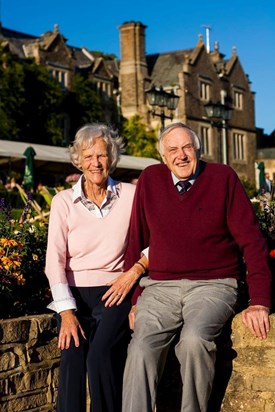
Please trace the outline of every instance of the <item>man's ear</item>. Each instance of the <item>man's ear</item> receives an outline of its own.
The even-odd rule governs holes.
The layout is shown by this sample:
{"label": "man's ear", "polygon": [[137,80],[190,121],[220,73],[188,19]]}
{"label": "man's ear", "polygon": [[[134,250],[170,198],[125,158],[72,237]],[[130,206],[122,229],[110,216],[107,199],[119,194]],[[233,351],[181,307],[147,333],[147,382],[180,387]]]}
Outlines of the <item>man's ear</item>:
{"label": "man's ear", "polygon": [[164,164],[167,164],[166,159],[164,154],[162,155],[161,156]]}

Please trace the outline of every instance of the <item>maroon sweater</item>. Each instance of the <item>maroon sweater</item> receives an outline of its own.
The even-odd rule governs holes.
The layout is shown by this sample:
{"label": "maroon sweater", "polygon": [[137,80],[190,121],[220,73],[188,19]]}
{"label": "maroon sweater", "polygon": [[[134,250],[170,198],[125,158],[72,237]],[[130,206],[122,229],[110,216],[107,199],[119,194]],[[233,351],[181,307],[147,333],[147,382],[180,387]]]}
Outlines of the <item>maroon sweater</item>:
{"label": "maroon sweater", "polygon": [[[225,278],[240,278],[243,256],[247,267],[247,281],[252,305],[258,305],[270,306],[270,294],[271,275],[268,265],[268,255],[266,243],[261,233],[256,215],[239,179],[231,167],[219,164],[208,164],[201,161],[201,172],[190,190],[183,195],[179,194],[173,183],[171,173],[167,167],[163,164],[151,166],[145,169],[139,178],[133,206],[128,247],[125,258],[125,270],[129,269],[140,256],[140,251],[149,245],[149,274],[152,279],[159,280],[183,279],[200,280],[207,280]],[[134,303],[137,296],[139,292],[134,294]]]}

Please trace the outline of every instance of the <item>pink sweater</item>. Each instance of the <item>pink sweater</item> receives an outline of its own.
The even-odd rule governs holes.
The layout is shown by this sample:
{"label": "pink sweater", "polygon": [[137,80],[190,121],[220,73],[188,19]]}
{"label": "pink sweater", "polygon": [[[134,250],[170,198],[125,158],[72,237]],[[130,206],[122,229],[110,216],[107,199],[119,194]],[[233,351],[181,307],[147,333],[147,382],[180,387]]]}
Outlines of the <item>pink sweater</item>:
{"label": "pink sweater", "polygon": [[45,271],[51,287],[59,283],[67,283],[71,286],[99,286],[104,285],[118,276],[123,270],[125,248],[127,243],[129,222],[135,189],[134,185],[122,182],[119,196],[108,215],[98,220],[79,200],[73,201],[73,189],[64,190],[56,195],[52,201],[50,217]]}

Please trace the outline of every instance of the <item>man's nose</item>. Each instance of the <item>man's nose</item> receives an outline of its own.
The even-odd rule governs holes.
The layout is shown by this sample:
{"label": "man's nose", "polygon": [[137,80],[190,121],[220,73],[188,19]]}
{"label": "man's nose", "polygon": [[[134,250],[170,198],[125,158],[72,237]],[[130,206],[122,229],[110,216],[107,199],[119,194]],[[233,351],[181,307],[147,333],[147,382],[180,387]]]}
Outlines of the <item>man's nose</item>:
{"label": "man's nose", "polygon": [[180,151],[180,156],[184,158],[188,157],[187,156],[187,151],[183,148],[181,148]]}

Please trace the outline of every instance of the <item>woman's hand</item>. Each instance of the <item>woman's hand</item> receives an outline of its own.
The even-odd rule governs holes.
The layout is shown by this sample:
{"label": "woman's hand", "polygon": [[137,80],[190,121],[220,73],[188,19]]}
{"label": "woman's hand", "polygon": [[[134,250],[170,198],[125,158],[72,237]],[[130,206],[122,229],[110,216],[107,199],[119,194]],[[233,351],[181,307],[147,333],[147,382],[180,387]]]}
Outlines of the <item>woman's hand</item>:
{"label": "woman's hand", "polygon": [[121,304],[125,297],[142,274],[135,270],[132,267],[129,271],[125,272],[120,275],[115,279],[107,284],[107,286],[111,286],[103,296],[102,301],[106,300],[105,307],[110,307],[115,304],[117,305]]}
{"label": "woman's hand", "polygon": [[65,310],[60,313],[61,319],[61,326],[59,334],[58,343],[58,348],[62,350],[64,349],[68,349],[72,338],[74,339],[75,346],[78,347],[79,345],[79,336],[78,334],[80,330],[82,336],[86,339],[85,334],[73,310]]}
{"label": "woman's hand", "polygon": [[137,262],[127,271],[118,276],[118,277],[106,285],[110,287],[106,293],[102,296],[102,301],[106,300],[105,307],[121,304],[127,294],[131,289],[136,282],[145,272],[148,266],[148,260],[146,256],[142,255],[138,262]]}

